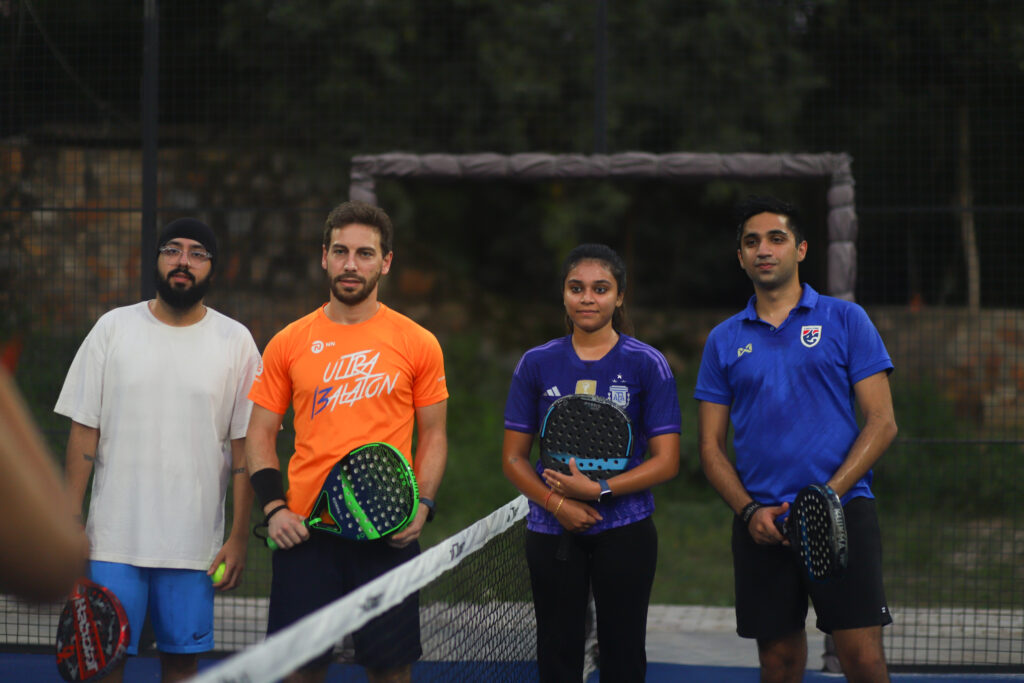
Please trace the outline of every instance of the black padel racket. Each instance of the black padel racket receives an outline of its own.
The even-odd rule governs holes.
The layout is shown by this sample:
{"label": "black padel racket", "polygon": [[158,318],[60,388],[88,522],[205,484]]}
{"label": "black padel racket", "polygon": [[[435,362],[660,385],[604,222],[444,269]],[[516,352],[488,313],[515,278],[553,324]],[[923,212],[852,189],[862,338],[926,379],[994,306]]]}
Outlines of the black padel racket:
{"label": "black padel racket", "polygon": [[[330,533],[351,540],[374,540],[401,530],[411,522],[418,509],[419,497],[414,472],[405,457],[391,445],[379,442],[360,446],[338,461],[327,476],[306,523],[309,528]],[[268,538],[268,547],[276,549],[276,544]]]}
{"label": "black padel racket", "polygon": [[543,423],[540,436],[540,457],[545,467],[566,474],[570,474],[569,459],[575,458],[578,469],[593,480],[609,478],[623,471],[628,463],[632,446],[632,426],[629,418],[619,406],[607,399],[591,395],[578,394],[559,398],[550,406]]}
{"label": "black padel racket", "polygon": [[827,485],[812,484],[801,490],[791,506],[787,517],[780,530],[789,541],[791,546],[798,554],[809,580],[820,582],[840,577],[846,569],[848,558],[848,545],[845,516],[839,496]]}
{"label": "black padel racket", "polygon": [[[546,415],[540,432],[540,458],[545,467],[566,474],[570,473],[569,460],[574,457],[577,468],[592,480],[608,478],[623,471],[628,463],[633,443],[631,421],[622,409],[609,400],[591,395],[577,394],[560,398],[553,402]],[[564,530],[555,558],[567,560],[570,538]]]}
{"label": "black padel racket", "polygon": [[56,635],[56,661],[59,674],[67,681],[87,681],[105,676],[125,658],[130,639],[130,629],[128,619],[121,603],[110,590],[83,577],[78,580],[60,615]]}

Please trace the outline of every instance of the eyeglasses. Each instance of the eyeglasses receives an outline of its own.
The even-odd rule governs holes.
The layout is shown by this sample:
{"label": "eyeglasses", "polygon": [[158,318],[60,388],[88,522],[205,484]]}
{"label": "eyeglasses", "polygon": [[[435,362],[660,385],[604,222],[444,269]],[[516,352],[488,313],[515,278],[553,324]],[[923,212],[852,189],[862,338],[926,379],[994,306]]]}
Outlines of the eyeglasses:
{"label": "eyeglasses", "polygon": [[[187,262],[197,264],[207,263],[213,256],[210,252],[200,249],[191,249],[187,251]],[[181,255],[186,252],[180,248],[175,246],[163,246],[158,249],[159,253],[167,259],[172,261],[180,259]]]}

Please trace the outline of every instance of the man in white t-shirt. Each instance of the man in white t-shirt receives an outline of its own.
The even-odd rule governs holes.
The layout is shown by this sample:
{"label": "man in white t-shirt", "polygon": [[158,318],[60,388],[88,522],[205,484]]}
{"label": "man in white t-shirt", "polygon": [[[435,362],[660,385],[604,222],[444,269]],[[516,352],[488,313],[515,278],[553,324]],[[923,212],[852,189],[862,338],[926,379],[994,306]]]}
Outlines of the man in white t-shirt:
{"label": "man in white t-shirt", "polygon": [[[74,509],[81,511],[90,475],[94,475],[86,529],[91,543],[90,578],[110,588],[125,606],[133,635],[129,653],[138,654],[139,637],[147,612],[155,634],[163,681],[184,680],[197,672],[197,654],[213,648],[213,591],[237,587],[245,565],[248,527],[253,494],[245,469],[244,438],[252,406],[247,396],[261,356],[246,326],[203,305],[218,257],[215,233],[202,221],[185,218],[171,222],[161,231],[155,270],[157,298],[109,311],[100,318],[78,349],[54,411],[72,419],[66,458],[66,477]],[[229,479],[233,485],[233,526],[224,542],[225,496]],[[214,583],[211,577],[222,562],[226,568],[222,579]],[[124,664],[109,679],[122,680]]]}

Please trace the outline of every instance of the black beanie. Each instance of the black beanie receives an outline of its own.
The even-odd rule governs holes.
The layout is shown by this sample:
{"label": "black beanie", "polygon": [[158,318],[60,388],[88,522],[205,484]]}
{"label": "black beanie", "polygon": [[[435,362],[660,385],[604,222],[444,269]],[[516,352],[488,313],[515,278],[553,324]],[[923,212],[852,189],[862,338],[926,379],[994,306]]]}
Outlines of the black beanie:
{"label": "black beanie", "polygon": [[215,266],[217,259],[217,240],[213,231],[206,223],[194,218],[181,218],[173,221],[165,226],[160,233],[157,246],[161,247],[171,240],[177,238],[184,238],[193,240],[200,243],[212,255],[211,266]]}

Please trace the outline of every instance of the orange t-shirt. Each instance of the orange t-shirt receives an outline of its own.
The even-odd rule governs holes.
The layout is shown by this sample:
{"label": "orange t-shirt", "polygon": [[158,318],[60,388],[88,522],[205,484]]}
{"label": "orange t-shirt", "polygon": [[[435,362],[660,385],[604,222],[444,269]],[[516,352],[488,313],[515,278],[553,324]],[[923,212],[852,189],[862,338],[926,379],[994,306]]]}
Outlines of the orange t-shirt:
{"label": "orange t-shirt", "polygon": [[338,324],[328,319],[322,307],[285,327],[271,339],[264,352],[262,365],[248,397],[256,404],[282,415],[291,403],[294,408],[295,450],[288,467],[289,487],[287,494],[291,510],[308,516],[326,476],[337,461],[357,447],[370,442],[387,442],[399,450],[413,464],[411,450],[416,408],[432,405],[448,398],[441,347],[434,335],[408,318],[382,304],[376,314],[368,320],[354,325]]}

